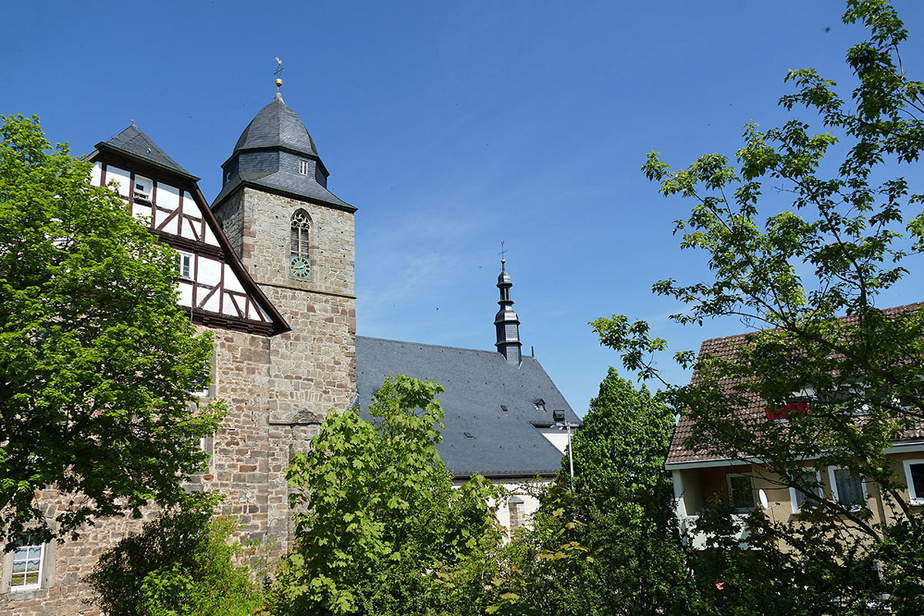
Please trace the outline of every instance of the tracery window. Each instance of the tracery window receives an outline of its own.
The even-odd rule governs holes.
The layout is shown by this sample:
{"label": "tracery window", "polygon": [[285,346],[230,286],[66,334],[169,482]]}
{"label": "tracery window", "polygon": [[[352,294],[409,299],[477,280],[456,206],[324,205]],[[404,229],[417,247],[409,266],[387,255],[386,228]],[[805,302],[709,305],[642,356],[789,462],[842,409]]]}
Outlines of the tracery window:
{"label": "tracery window", "polygon": [[305,210],[299,209],[293,215],[291,219],[290,236],[290,276],[297,279],[310,280],[311,276],[310,267],[309,242],[310,218]]}

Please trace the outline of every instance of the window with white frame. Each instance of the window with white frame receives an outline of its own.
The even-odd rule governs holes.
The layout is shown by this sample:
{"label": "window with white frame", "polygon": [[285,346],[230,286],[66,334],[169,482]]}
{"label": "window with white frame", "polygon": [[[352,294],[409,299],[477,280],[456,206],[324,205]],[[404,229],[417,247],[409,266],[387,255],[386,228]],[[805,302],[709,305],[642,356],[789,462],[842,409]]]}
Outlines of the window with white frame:
{"label": "window with white frame", "polygon": [[903,462],[906,480],[909,493],[910,501],[915,504],[924,504],[924,459],[917,459],[915,460],[906,460]]}
{"label": "window with white frame", "polygon": [[191,279],[192,269],[192,255],[188,253],[178,251],[176,259],[176,270],[181,279]]}
{"label": "window with white frame", "polygon": [[806,470],[801,473],[799,484],[801,489],[794,487],[789,488],[793,515],[800,513],[804,504],[809,498],[807,494],[813,494],[821,498],[823,497],[823,491],[821,485],[821,475],[819,471]]}
{"label": "window with white frame", "polygon": [[828,471],[833,496],[834,500],[843,505],[848,507],[857,509],[865,506],[868,498],[865,483],[862,478],[852,473],[849,469],[836,467],[829,467]]}
{"label": "window with white frame", "polygon": [[728,502],[736,511],[741,512],[748,511],[756,507],[752,478],[750,474],[734,474],[730,473],[726,475],[728,491]]}
{"label": "window with white frame", "polygon": [[36,542],[29,536],[18,541],[12,555],[12,565],[9,586],[11,592],[37,589],[41,587],[41,582],[43,563],[45,556],[45,545]]}
{"label": "window with white frame", "polygon": [[310,165],[308,161],[303,159],[299,159],[299,173],[302,175],[308,175],[310,170]]}
{"label": "window with white frame", "polygon": [[141,201],[151,203],[153,187],[153,181],[147,178],[135,175],[133,191],[133,197],[135,201]]}

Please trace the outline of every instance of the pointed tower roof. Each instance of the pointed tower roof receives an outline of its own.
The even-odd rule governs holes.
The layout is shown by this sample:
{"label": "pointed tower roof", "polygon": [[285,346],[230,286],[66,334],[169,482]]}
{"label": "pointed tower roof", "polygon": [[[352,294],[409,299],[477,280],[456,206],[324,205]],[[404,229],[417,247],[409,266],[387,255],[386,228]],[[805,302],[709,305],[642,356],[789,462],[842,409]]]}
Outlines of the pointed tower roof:
{"label": "pointed tower roof", "polygon": [[496,348],[511,364],[520,365],[522,358],[518,327],[520,323],[517,315],[513,308],[514,301],[510,298],[511,279],[505,268],[505,260],[501,259],[502,270],[498,278],[497,287],[500,293],[499,308],[495,318],[496,336]]}
{"label": "pointed tower roof", "polygon": [[357,209],[327,190],[328,171],[321,160],[313,140],[299,117],[285,102],[278,89],[273,100],[259,112],[243,131],[235,146],[231,156],[222,166],[224,172],[222,189],[213,202],[213,207],[228,197],[242,186],[248,186],[287,197],[308,200],[351,212]]}
{"label": "pointed tower roof", "polygon": [[319,159],[317,149],[308,131],[296,113],[286,105],[280,91],[277,90],[274,99],[261,110],[244,130],[234,148],[235,153],[245,150],[264,149],[285,149]]}
{"label": "pointed tower roof", "polygon": [[96,149],[107,149],[138,159],[175,174],[185,177],[194,181],[199,181],[198,177],[194,176],[170,157],[147,135],[133,123],[130,126],[108,140],[95,145]]}

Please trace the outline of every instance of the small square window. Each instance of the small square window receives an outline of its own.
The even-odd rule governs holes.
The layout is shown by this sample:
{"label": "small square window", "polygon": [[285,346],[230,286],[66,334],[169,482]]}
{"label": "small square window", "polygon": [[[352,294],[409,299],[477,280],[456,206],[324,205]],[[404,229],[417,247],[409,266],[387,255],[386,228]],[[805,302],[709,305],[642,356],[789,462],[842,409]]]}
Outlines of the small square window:
{"label": "small square window", "polygon": [[727,474],[726,477],[728,489],[728,502],[737,512],[744,512],[756,508],[752,480],[751,476],[747,474]]}
{"label": "small square window", "polygon": [[191,279],[192,263],[192,255],[188,253],[178,252],[176,259],[176,271],[182,279]]}
{"label": "small square window", "polygon": [[134,181],[133,196],[135,201],[139,201],[151,203],[151,197],[153,189],[153,181],[149,179],[136,175]]}
{"label": "small square window", "polygon": [[905,460],[903,464],[909,493],[910,501],[915,504],[924,504],[924,460]]}
{"label": "small square window", "polygon": [[308,175],[310,170],[310,166],[309,161],[300,158],[299,163],[299,173],[302,175]]}
{"label": "small square window", "polygon": [[32,590],[40,588],[43,563],[45,552],[45,545],[34,542],[30,536],[20,540],[13,553],[12,560],[12,567],[10,581],[10,591],[19,591]]}

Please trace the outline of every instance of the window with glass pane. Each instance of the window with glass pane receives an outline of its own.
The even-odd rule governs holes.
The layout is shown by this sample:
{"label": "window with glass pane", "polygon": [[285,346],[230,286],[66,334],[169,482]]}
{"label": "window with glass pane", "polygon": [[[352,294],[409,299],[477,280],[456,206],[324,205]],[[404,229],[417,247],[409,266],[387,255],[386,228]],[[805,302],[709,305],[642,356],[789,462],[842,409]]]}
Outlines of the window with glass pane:
{"label": "window with glass pane", "polygon": [[34,545],[27,539],[21,542],[15,549],[13,553],[10,590],[26,590],[39,588],[41,584],[41,572],[44,553],[44,544]]}
{"label": "window with glass pane", "polygon": [[191,277],[191,267],[192,255],[186,253],[178,252],[176,260],[176,269],[181,278],[188,279]]}
{"label": "window with glass pane", "polygon": [[865,498],[861,479],[852,475],[850,471],[846,469],[835,469],[833,475],[838,502],[845,505],[861,505],[865,503]]}
{"label": "window with glass pane", "polygon": [[754,495],[751,476],[742,474],[729,474],[727,476],[729,499],[729,504],[737,510],[743,511],[755,508]]}
{"label": "window with glass pane", "polygon": [[813,471],[804,471],[800,477],[799,484],[801,490],[794,487],[790,487],[790,491],[793,513],[799,513],[807,500],[809,500],[804,490],[810,493],[813,493],[820,497],[823,495],[820,487],[820,479],[817,473]]}
{"label": "window with glass pane", "polygon": [[920,503],[924,502],[924,460],[905,461],[906,480],[908,484],[909,492],[911,499],[916,502]]}

